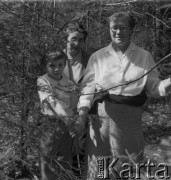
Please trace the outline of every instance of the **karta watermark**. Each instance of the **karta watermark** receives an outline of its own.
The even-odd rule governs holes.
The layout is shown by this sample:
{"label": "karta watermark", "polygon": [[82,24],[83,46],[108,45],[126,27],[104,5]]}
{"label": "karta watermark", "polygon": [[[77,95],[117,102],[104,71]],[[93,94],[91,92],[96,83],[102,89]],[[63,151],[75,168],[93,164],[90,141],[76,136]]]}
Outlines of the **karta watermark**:
{"label": "karta watermark", "polygon": [[[97,160],[98,168],[98,178],[105,179],[109,179],[110,175],[110,174],[117,179],[129,179],[127,178],[134,179],[141,179],[142,174],[141,171],[143,168],[143,171],[147,178],[152,179],[156,178],[159,179],[171,179],[171,178],[168,171],[169,171],[168,167],[166,163],[161,163],[157,164],[153,163],[150,159],[145,163],[125,163],[121,164],[121,162],[119,158],[115,158],[103,156],[99,156]],[[119,169],[118,167],[119,165]]]}

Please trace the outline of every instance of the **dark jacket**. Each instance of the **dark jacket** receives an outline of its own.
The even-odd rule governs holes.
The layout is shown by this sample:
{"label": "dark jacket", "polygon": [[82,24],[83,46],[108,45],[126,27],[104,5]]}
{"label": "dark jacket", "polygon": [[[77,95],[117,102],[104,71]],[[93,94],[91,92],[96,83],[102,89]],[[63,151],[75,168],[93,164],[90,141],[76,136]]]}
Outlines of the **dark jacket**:
{"label": "dark jacket", "polygon": [[81,64],[82,64],[85,69],[86,67],[87,66],[90,55],[90,54],[83,50],[80,51],[82,51],[82,55]]}
{"label": "dark jacket", "polygon": [[[85,69],[86,67],[90,56],[91,55],[82,49],[81,50],[82,55],[81,64],[82,64]],[[64,53],[66,54],[66,49],[64,49]]]}
{"label": "dark jacket", "polygon": [[[83,50],[82,51],[82,57],[81,62],[84,68],[86,68],[86,66],[87,66],[90,55],[91,54],[89,54]],[[97,114],[97,102],[95,102],[92,106],[89,112],[89,114]],[[80,84],[83,78],[81,78],[79,82]]]}
{"label": "dark jacket", "polygon": [[[85,69],[87,65],[89,60],[90,54],[85,51],[82,49],[81,50],[82,55],[81,64],[82,64]],[[91,108],[89,112],[89,114],[96,114],[97,112],[97,103],[94,103]],[[79,81],[79,83],[81,83],[83,79],[84,75]],[[64,49],[65,54],[66,53],[66,49]]]}

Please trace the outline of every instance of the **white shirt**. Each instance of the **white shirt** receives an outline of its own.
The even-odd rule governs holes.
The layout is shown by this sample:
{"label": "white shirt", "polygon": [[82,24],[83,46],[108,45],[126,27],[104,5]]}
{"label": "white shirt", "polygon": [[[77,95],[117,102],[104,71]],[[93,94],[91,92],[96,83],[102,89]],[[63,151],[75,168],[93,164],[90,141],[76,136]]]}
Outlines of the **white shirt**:
{"label": "white shirt", "polygon": [[[129,81],[132,81],[140,77],[144,74],[155,64],[153,59],[150,53],[142,48],[139,47],[131,43],[126,51],[123,55],[121,59],[118,57],[117,53],[113,50],[112,44],[99,50],[93,54],[91,56],[88,63],[84,76],[83,83],[86,83],[86,86],[81,93],[86,94],[93,93],[96,88],[108,89],[117,85],[122,84]],[[146,76],[137,81],[125,86],[122,86],[109,90],[110,94],[130,96],[134,96],[139,94],[144,88],[153,96],[163,96],[166,94],[165,89],[165,81],[161,81],[159,78],[159,74],[157,70],[158,69],[154,69]],[[93,97],[93,95],[81,95],[79,102],[78,107],[86,106],[90,108]]]}
{"label": "white shirt", "polygon": [[68,79],[65,75],[62,75],[62,79],[58,81],[50,77],[46,74],[44,75],[39,77],[37,81],[38,89],[39,87],[38,91],[39,97],[42,104],[42,113],[46,115],[53,116],[73,116],[74,114],[72,109],[74,105],[74,99],[71,99],[71,95],[74,91],[74,89],[73,82]]}

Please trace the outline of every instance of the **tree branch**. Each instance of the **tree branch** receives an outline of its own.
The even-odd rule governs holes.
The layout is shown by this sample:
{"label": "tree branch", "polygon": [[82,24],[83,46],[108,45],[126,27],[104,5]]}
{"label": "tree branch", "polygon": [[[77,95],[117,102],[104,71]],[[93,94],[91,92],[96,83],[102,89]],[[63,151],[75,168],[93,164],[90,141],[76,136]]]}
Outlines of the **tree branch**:
{"label": "tree branch", "polygon": [[152,17],[163,24],[164,25],[168,28],[171,28],[171,27],[170,27],[163,21],[151,14],[147,12],[144,13]]}

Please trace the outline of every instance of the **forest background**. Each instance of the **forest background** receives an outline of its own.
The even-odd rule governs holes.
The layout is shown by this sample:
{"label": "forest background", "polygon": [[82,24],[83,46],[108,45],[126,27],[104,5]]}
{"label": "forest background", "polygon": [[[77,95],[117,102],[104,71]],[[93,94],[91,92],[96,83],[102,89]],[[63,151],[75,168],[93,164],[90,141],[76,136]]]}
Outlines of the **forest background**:
{"label": "forest background", "polygon": [[[41,57],[51,48],[59,45],[66,46],[61,42],[64,28],[72,21],[78,21],[84,24],[89,33],[86,42],[86,50],[91,53],[109,44],[110,40],[109,30],[107,18],[116,11],[131,11],[135,16],[137,23],[132,40],[138,45],[151,52],[156,63],[166,56],[168,57],[157,66],[160,73],[161,79],[167,78],[171,72],[171,65],[167,65],[171,60],[171,1],[146,0],[142,1],[138,0],[87,0],[43,1],[9,1],[1,0],[0,3],[0,180],[17,179],[26,175],[36,179],[40,176],[39,157],[39,145],[37,140],[39,135],[40,130],[38,124],[40,106],[37,93],[36,80],[41,72],[40,61]],[[171,96],[169,93],[167,97],[155,100],[150,98],[144,107],[143,122],[143,127],[146,145],[146,155],[159,162],[166,161],[171,167],[171,155],[168,150],[171,145],[171,127],[170,123],[171,113]]]}

